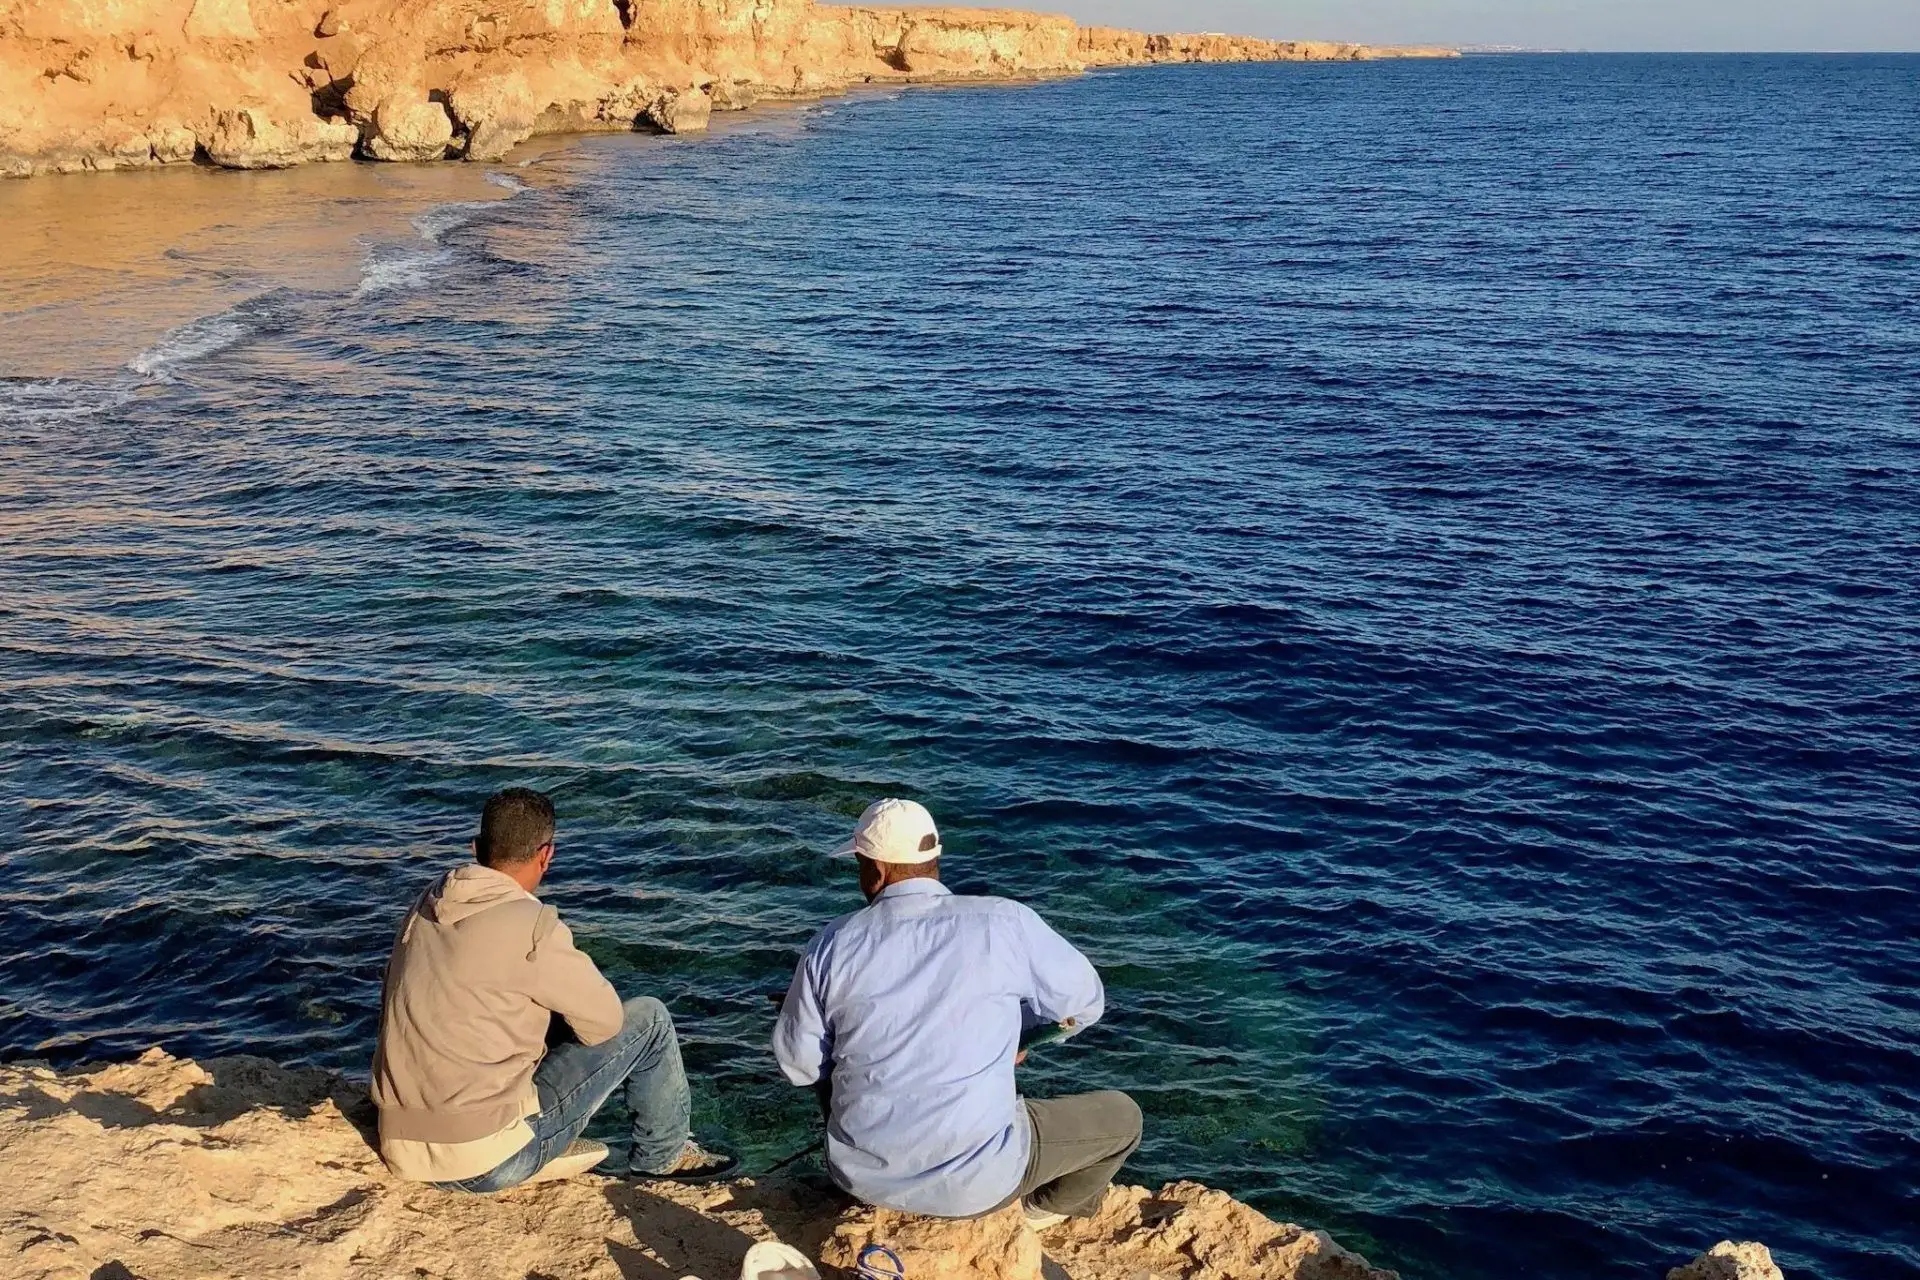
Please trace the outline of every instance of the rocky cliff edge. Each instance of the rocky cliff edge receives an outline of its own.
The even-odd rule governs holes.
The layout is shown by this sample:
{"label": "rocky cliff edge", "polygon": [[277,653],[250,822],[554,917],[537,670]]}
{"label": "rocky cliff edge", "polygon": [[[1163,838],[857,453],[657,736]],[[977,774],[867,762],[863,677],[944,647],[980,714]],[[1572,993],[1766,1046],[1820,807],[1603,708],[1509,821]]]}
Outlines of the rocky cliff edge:
{"label": "rocky cliff edge", "polygon": [[1064,17],[995,9],[826,6],[807,0],[0,0],[0,175],[95,171],[199,162],[234,168],[268,168],[325,160],[492,160],[534,133],[647,128],[679,133],[704,128],[711,110],[739,109],[763,98],[819,97],[861,82],[1012,78],[1071,74],[1092,66],[1187,62],[1367,59],[1380,56],[1450,56],[1448,49],[1384,50],[1346,44],[1273,41],[1217,35],[1160,35],[1077,25]]}
{"label": "rocky cliff edge", "polygon": [[[194,1063],[154,1049],[135,1062],[64,1074],[36,1065],[0,1066],[0,1273],[17,1280],[540,1280],[731,1280],[753,1242],[779,1238],[821,1260],[828,1277],[851,1265],[863,1245],[876,1239],[894,1247],[912,1280],[1040,1280],[1042,1240],[1024,1227],[1017,1209],[959,1224],[852,1207],[805,1179],[744,1180],[703,1189],[584,1176],[487,1197],[464,1197],[390,1179],[369,1143],[372,1112],[363,1090],[323,1070],[289,1070],[255,1057]],[[1096,1217],[1048,1231],[1044,1250],[1076,1280],[1395,1280],[1320,1232],[1272,1221],[1223,1193],[1185,1181],[1160,1188],[1115,1187]],[[1668,1280],[1782,1280],[1763,1247],[1723,1242]]]}

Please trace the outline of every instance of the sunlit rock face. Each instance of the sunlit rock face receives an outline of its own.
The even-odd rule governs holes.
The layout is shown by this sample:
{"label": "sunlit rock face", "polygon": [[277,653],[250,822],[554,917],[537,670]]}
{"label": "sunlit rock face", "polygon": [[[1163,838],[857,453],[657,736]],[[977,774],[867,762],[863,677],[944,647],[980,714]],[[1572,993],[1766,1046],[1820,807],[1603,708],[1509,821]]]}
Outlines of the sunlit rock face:
{"label": "sunlit rock face", "polygon": [[1667,1280],[1783,1280],[1783,1274],[1774,1262],[1767,1247],[1756,1242],[1722,1241],[1685,1266],[1672,1269],[1667,1274]]}
{"label": "sunlit rock face", "polygon": [[731,1278],[754,1240],[785,1239],[834,1266],[851,1267],[865,1244],[884,1240],[916,1280],[1040,1280],[1044,1250],[1081,1280],[1396,1280],[1317,1232],[1273,1221],[1228,1196],[1193,1183],[1111,1188],[1095,1216],[1034,1234],[1017,1205],[976,1220],[940,1220],[856,1207],[810,1183],[769,1178],[708,1187],[617,1180],[589,1174],[493,1196],[458,1196],[391,1178],[373,1149],[374,1112],[362,1089],[322,1070],[284,1068],[261,1058],[224,1058],[201,1064],[154,1050],[135,1060],[68,1074],[37,1066],[0,1066],[0,1148],[10,1155],[9,1215],[0,1216],[0,1248],[19,1280],[63,1280],[112,1273],[166,1280],[254,1280],[266,1276],[539,1275],[558,1280],[617,1280],[646,1259],[649,1273]]}
{"label": "sunlit rock face", "polygon": [[1016,78],[1077,73],[1087,66],[1175,62],[1367,58],[1384,52],[1360,46],[1080,28],[1064,17],[994,9],[841,7],[794,0],[159,0],[0,0],[0,175],[123,169],[194,161],[246,169],[360,157],[380,160],[494,159],[534,132],[644,128],[693,133],[704,126],[706,107],[733,108],[765,97],[818,97],[863,81]]}

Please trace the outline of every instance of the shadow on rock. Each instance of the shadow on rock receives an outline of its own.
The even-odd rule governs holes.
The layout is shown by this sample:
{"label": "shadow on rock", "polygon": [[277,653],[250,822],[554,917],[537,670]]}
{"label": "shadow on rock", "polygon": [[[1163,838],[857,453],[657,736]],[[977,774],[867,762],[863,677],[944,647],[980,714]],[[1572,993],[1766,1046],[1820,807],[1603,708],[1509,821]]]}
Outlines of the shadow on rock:
{"label": "shadow on rock", "polygon": [[692,1274],[707,1280],[732,1280],[755,1238],[691,1208],[634,1187],[616,1184],[605,1188],[606,1199],[615,1212],[629,1219],[640,1248],[608,1242],[609,1253],[624,1280],[676,1280]]}
{"label": "shadow on rock", "polygon": [[817,1260],[843,1214],[859,1205],[823,1175],[813,1177],[799,1176],[736,1182],[728,1186],[729,1199],[710,1206],[710,1211],[755,1213],[783,1240]]}

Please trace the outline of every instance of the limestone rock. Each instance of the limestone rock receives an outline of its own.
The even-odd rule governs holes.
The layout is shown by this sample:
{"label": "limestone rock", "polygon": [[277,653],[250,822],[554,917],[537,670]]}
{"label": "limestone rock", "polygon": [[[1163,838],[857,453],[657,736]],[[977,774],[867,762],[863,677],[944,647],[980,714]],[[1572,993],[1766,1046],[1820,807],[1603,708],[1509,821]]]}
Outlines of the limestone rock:
{"label": "limestone rock", "polygon": [[1782,1273],[1772,1260],[1769,1250],[1760,1243],[1723,1241],[1685,1266],[1672,1268],[1667,1274],[1667,1280],[1784,1280]]}
{"label": "limestone rock", "polygon": [[759,95],[751,84],[742,82],[719,80],[706,87],[712,110],[736,111],[748,109],[758,101]]}
{"label": "limestone rock", "polygon": [[1385,57],[1458,57],[1456,50],[1423,47],[1385,48],[1326,41],[1285,41],[1215,34],[1153,34],[1100,26],[1079,29],[1076,50],[1089,66],[1206,62],[1290,61],[1362,61]]}
{"label": "limestone rock", "polygon": [[453,137],[453,121],[440,103],[427,100],[424,94],[399,93],[383,98],[375,108],[370,128],[363,137],[363,151],[370,158],[383,161],[412,162],[442,159],[446,156]]}
{"label": "limestone rock", "polygon": [[[149,1280],[292,1280],[297,1277],[544,1277],[548,1280],[617,1280],[621,1275],[733,1277],[749,1242],[779,1239],[800,1245],[830,1265],[850,1266],[865,1242],[883,1241],[900,1254],[912,1280],[1038,1280],[1044,1249],[1077,1280],[1393,1280],[1318,1232],[1274,1221],[1223,1193],[1190,1182],[1111,1189],[1094,1216],[1060,1225],[1039,1238],[1026,1229],[1018,1206],[973,1221],[948,1221],[867,1209],[852,1210],[807,1180],[747,1179],[707,1188],[582,1176],[484,1197],[461,1197],[391,1178],[375,1152],[374,1112],[362,1088],[320,1069],[288,1069],[256,1057],[195,1062],[154,1049],[137,1060],[67,1073],[31,1063],[0,1063],[0,1146],[7,1178],[0,1227],[0,1274],[11,1280],[71,1280],[132,1275]],[[1764,1247],[1722,1243],[1668,1280],[1780,1280]]]}
{"label": "limestone rock", "polygon": [[1040,1280],[1042,1253],[1039,1237],[1024,1227],[1022,1209],[1017,1204],[987,1217],[970,1220],[950,1220],[910,1215],[880,1208],[851,1211],[836,1227],[820,1254],[822,1262],[851,1271],[862,1249],[871,1242],[887,1245],[900,1259],[906,1274],[916,1280]]}
{"label": "limestone rock", "polygon": [[496,161],[504,157],[508,150],[533,134],[540,114],[523,75],[513,74],[492,78],[476,77],[464,80],[449,93],[448,110],[467,134],[464,156],[469,161]]}
{"label": "limestone rock", "polygon": [[[351,118],[356,124],[371,125],[379,105],[390,99],[425,101],[429,87],[423,72],[426,56],[424,43],[410,36],[394,35],[382,39],[365,41],[352,65],[352,84],[346,95],[345,102]],[[328,48],[320,51],[324,59],[330,54],[332,41]]]}
{"label": "limestone rock", "polygon": [[191,40],[256,40],[260,37],[246,0],[194,0],[185,22],[185,34]]}
{"label": "limestone rock", "polygon": [[97,170],[106,171],[118,168],[142,168],[154,163],[152,142],[145,133],[128,129],[106,130],[91,142],[92,167]]}
{"label": "limestone rock", "polygon": [[64,76],[80,84],[92,84],[100,72],[101,57],[94,49],[82,49],[69,59],[55,73]]}
{"label": "limestone rock", "polygon": [[262,107],[246,106],[219,112],[201,142],[210,160],[221,167],[240,169],[284,168],[313,161],[339,161],[351,158],[359,132],[343,121],[312,118],[281,121]]}
{"label": "limestone rock", "polygon": [[1076,29],[1069,19],[1059,18],[1049,21],[1031,14],[1011,13],[996,19],[984,13],[927,10],[924,15],[908,16],[890,48],[882,50],[882,59],[897,70],[921,77],[962,78],[1082,70],[1084,65],[1073,50]]}
{"label": "limestone rock", "polygon": [[[1382,51],[1357,46],[1081,28],[1065,17],[997,9],[855,7],[786,0],[373,0],[0,0],[0,151],[9,174],[124,168],[166,159],[152,147],[144,160],[130,139],[149,137],[153,120],[191,121],[218,162],[273,166],[341,157],[340,116],[365,136],[365,155],[391,158],[496,157],[529,132],[657,127],[672,132],[697,132],[713,109],[739,109],[759,98],[809,98],[842,91],[855,83],[1075,74],[1090,65],[1160,62],[1373,57]],[[452,121],[428,111],[427,100],[445,98]],[[451,101],[469,87],[473,105],[456,108]],[[487,85],[525,86],[496,92],[489,103]]]}
{"label": "limestone rock", "polygon": [[664,94],[648,107],[646,115],[661,131],[671,134],[699,132],[708,130],[713,103],[709,96],[698,89],[682,89]]}
{"label": "limestone rock", "polygon": [[948,1221],[865,1208],[843,1214],[821,1252],[821,1261],[850,1270],[866,1243],[884,1243],[899,1255],[909,1276],[921,1280],[1040,1280],[1043,1250],[1079,1280],[1138,1280],[1142,1275],[1182,1280],[1398,1280],[1396,1272],[1377,1269],[1321,1232],[1275,1222],[1224,1193],[1184,1181],[1152,1192],[1140,1187],[1113,1187],[1094,1216],[1052,1227],[1043,1238],[1026,1229],[1018,1205],[975,1221]]}
{"label": "limestone rock", "polygon": [[365,43],[351,34],[341,34],[326,41],[307,55],[306,64],[328,71],[331,80],[337,82],[346,80],[355,75],[360,60],[365,52]]}
{"label": "limestone rock", "polygon": [[581,127],[588,129],[632,129],[641,125],[642,121],[651,122],[654,107],[664,95],[657,85],[643,77],[636,77],[613,86],[589,104],[574,106],[576,116],[586,115],[591,121]]}
{"label": "limestone rock", "polygon": [[1140,1187],[1112,1187],[1094,1217],[1070,1221],[1046,1233],[1046,1250],[1074,1276],[1099,1277],[1103,1260],[1121,1252],[1147,1273],[1196,1280],[1398,1280],[1397,1273],[1372,1267],[1364,1258],[1339,1246],[1324,1233],[1272,1220],[1225,1194],[1191,1182],[1178,1182],[1151,1193]]}
{"label": "limestone rock", "polygon": [[192,130],[176,121],[164,121],[154,125],[148,132],[147,137],[154,161],[161,165],[189,163],[194,159],[198,146],[198,139]]}

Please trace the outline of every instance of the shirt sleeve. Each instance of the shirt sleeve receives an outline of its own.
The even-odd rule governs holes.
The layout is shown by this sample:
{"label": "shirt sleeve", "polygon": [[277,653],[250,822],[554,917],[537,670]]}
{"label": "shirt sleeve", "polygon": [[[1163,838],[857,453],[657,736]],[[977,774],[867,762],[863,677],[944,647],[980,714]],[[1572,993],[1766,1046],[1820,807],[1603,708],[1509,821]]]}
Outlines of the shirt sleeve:
{"label": "shirt sleeve", "polygon": [[786,1078],[797,1087],[817,1084],[831,1069],[832,1033],[827,1025],[819,988],[819,944],[817,940],[799,962],[777,1019],[773,1035],[773,1051]]}
{"label": "shirt sleeve", "polygon": [[569,929],[555,918],[548,932],[536,939],[532,957],[533,981],[529,996],[539,1005],[561,1015],[584,1046],[602,1043],[616,1036],[624,1024],[624,1009],[619,995],[590,958],[574,946]]}
{"label": "shirt sleeve", "polygon": [[1099,1020],[1104,1012],[1104,986],[1092,963],[1029,908],[1015,904],[1021,952],[1025,962],[1023,1000],[1043,1020],[1053,1022],[1075,1021],[1081,1029]]}

